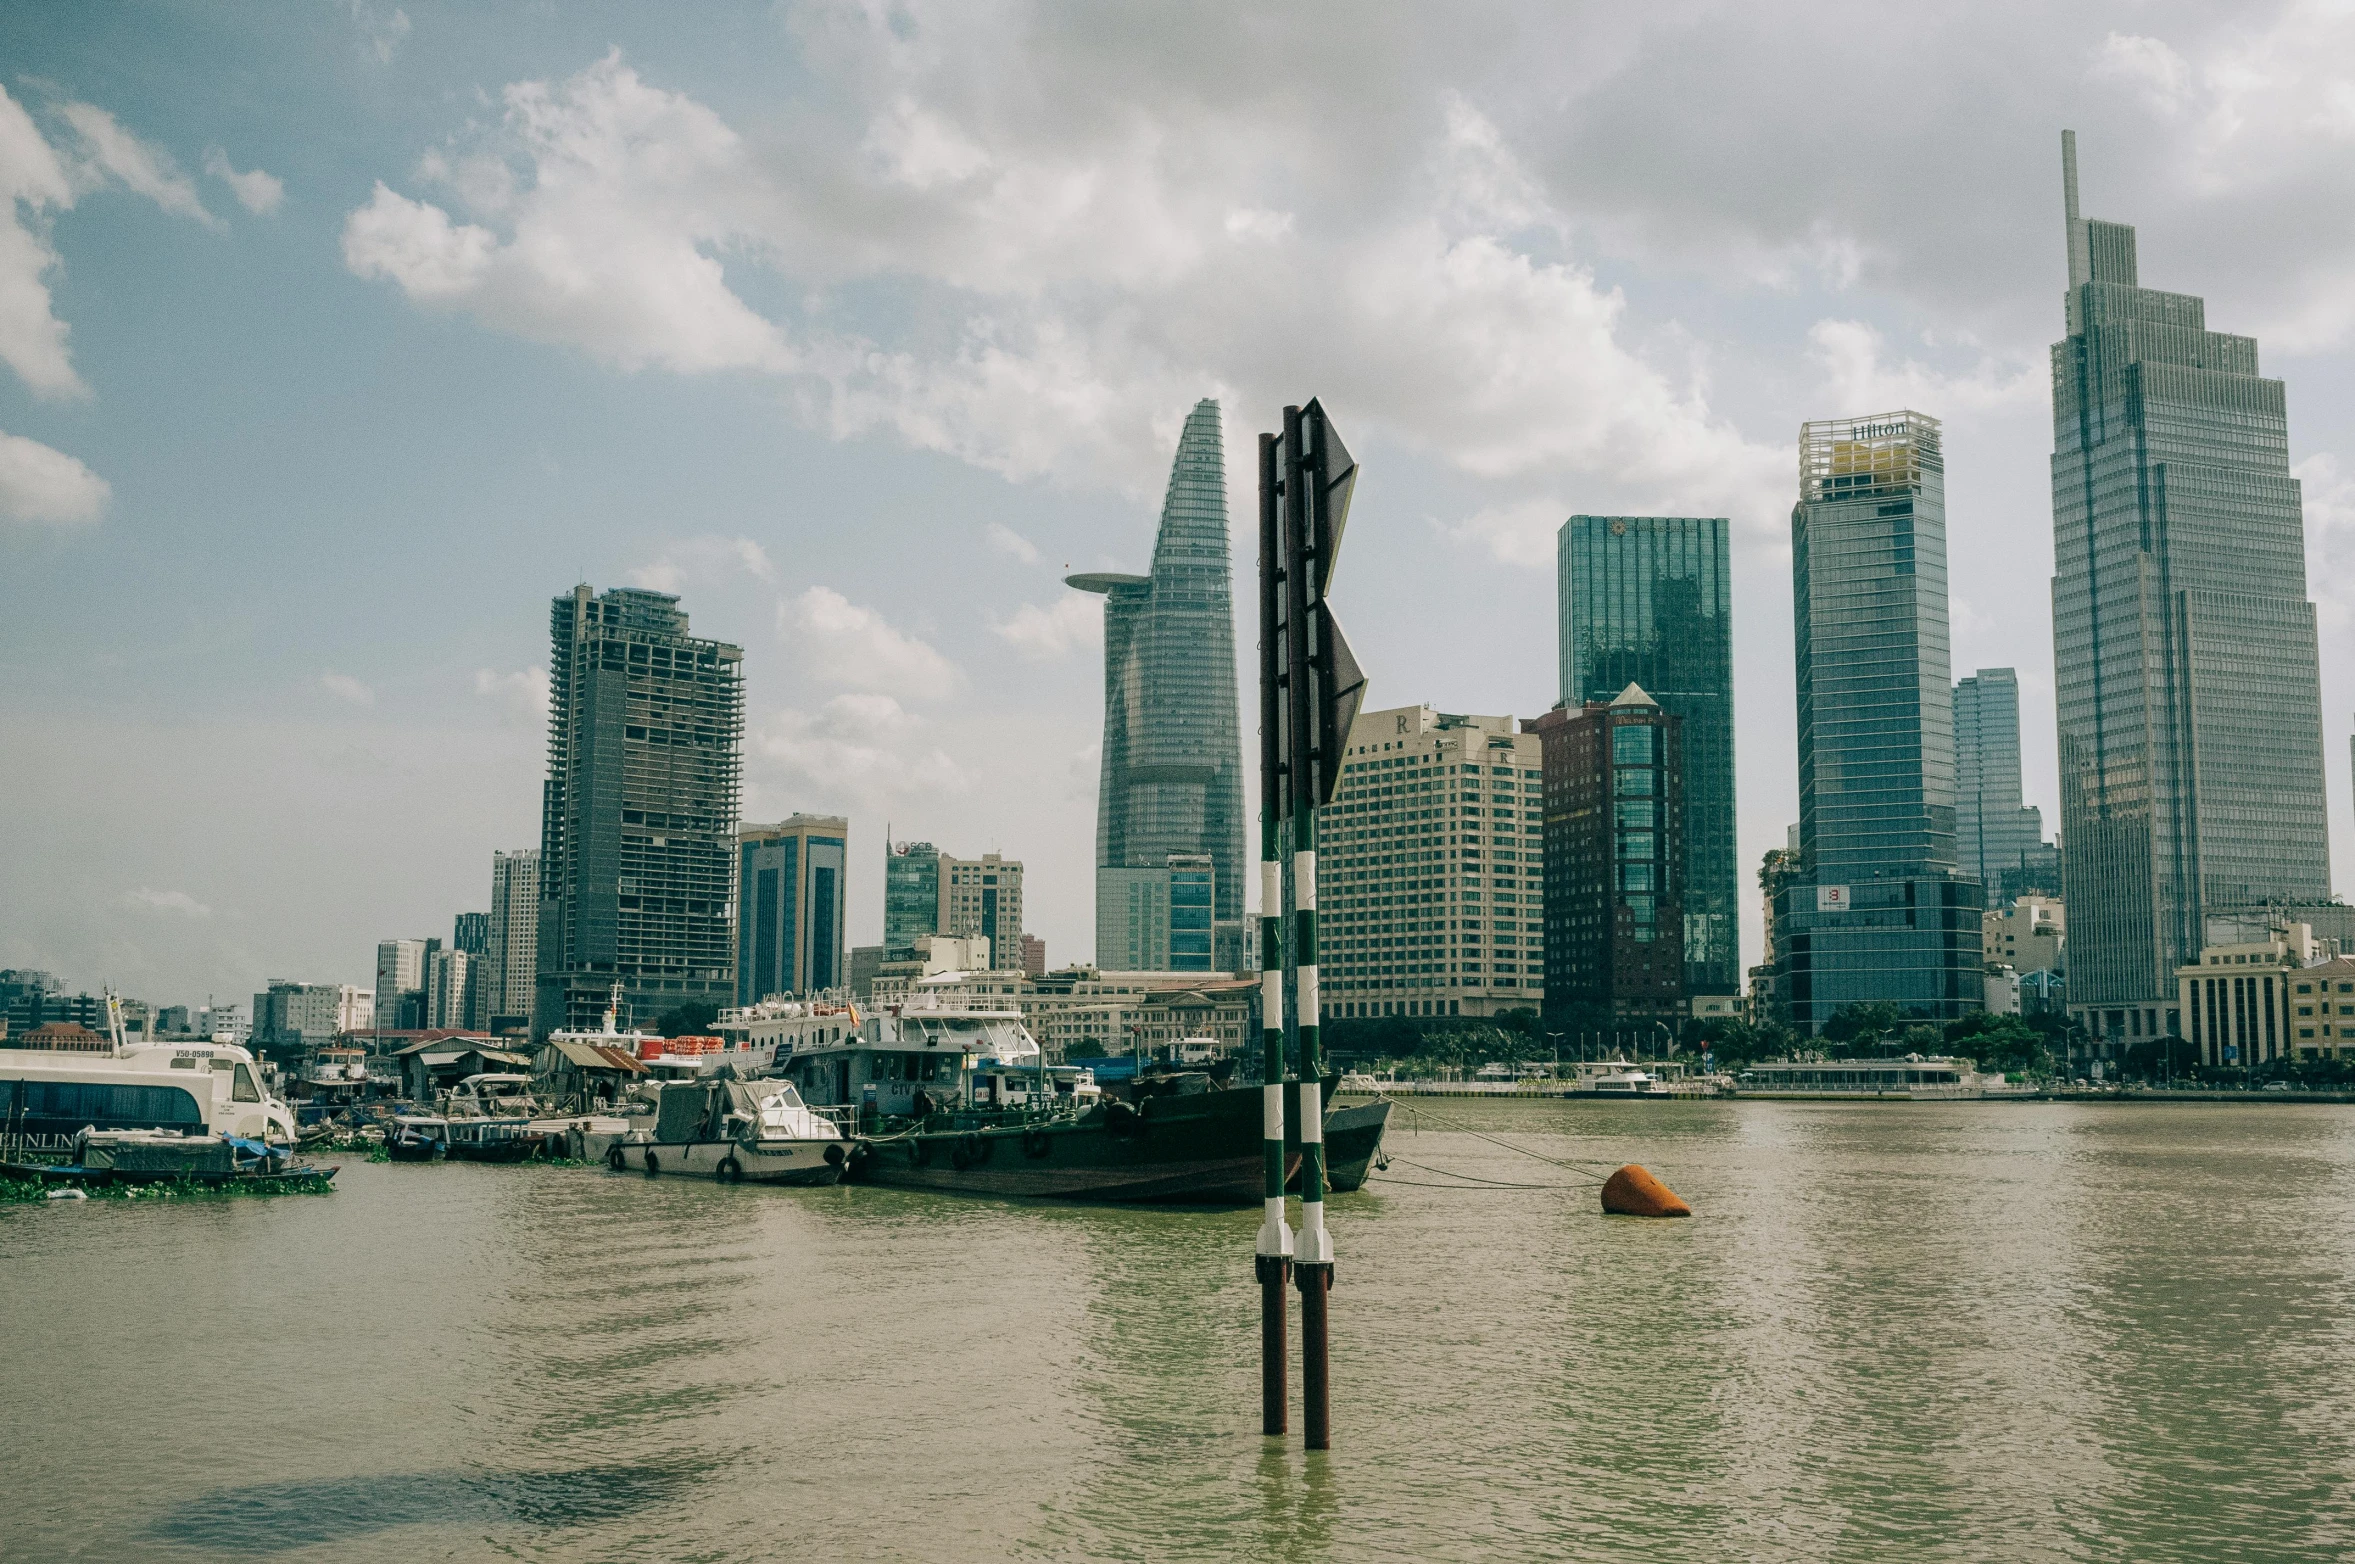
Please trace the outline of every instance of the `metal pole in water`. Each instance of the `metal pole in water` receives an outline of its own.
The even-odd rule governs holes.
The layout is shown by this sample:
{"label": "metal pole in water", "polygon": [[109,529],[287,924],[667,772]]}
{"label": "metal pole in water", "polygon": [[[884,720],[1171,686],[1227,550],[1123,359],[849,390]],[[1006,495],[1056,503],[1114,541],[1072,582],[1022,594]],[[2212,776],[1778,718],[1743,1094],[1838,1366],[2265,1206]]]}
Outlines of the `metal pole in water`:
{"label": "metal pole in water", "polygon": [[1286,1298],[1295,1239],[1286,1218],[1285,1189],[1287,1171],[1284,1138],[1284,946],[1278,819],[1282,801],[1279,760],[1278,632],[1280,611],[1275,436],[1262,434],[1259,439],[1260,474],[1261,742],[1261,910],[1259,955],[1262,990],[1263,1106],[1265,1216],[1255,1244],[1255,1270],[1261,1293],[1261,1330],[1263,1435],[1287,1433]]}
{"label": "metal pole in water", "polygon": [[[1284,412],[1284,615],[1286,624],[1287,686],[1295,697],[1286,703],[1288,772],[1294,877],[1295,926],[1286,957],[1294,970],[1301,1057],[1299,1088],[1302,1218],[1293,1271],[1302,1301],[1304,1444],[1309,1450],[1330,1448],[1328,1310],[1333,1250],[1324,1220],[1320,1026],[1316,946],[1315,811],[1320,801],[1311,757],[1318,744],[1318,714],[1310,698],[1314,688],[1310,626],[1313,594],[1324,572],[1309,563],[1318,540],[1315,510],[1322,453],[1308,450],[1309,422],[1296,407]],[[1321,408],[1315,431],[1322,445]]]}

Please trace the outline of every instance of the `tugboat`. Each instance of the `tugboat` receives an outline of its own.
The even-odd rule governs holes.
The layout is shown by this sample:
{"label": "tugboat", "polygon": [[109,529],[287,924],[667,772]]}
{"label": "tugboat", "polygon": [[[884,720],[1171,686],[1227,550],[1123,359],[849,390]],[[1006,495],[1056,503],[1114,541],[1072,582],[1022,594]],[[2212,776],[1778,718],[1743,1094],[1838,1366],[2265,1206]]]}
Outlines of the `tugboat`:
{"label": "tugboat", "polygon": [[858,1134],[846,1176],[853,1182],[951,1192],[1097,1202],[1252,1205],[1264,1195],[1264,1143],[1259,1090],[1215,1090],[1208,1075],[1190,1072],[1143,1084],[1136,1102],[1104,1102],[1086,1069],[1048,1068],[1017,1010],[919,992],[840,1037],[799,1040],[778,1062],[813,1108],[854,1121]]}
{"label": "tugboat", "polygon": [[806,1107],[791,1081],[713,1078],[660,1083],[648,1089],[656,1096],[652,1126],[636,1128],[611,1144],[606,1161],[613,1170],[709,1177],[724,1183],[746,1182],[828,1186],[840,1181],[851,1149],[837,1125]]}

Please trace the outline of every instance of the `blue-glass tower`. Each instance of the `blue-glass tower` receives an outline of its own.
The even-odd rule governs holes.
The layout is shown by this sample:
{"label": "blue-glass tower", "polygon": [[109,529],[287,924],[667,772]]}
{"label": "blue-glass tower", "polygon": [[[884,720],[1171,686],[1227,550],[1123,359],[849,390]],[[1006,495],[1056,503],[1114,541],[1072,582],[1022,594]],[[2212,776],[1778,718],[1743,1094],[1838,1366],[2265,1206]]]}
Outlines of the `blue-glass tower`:
{"label": "blue-glass tower", "polygon": [[1729,527],[1726,518],[1576,515],[1558,532],[1559,686],[1561,702],[1574,714],[1590,702],[1612,703],[1630,684],[1639,686],[1681,725],[1683,992],[1731,996],[1741,991],[1738,937],[1741,884],[1736,832]]}
{"label": "blue-glass tower", "polygon": [[1781,892],[1776,922],[1781,988],[1795,1027],[1811,1034],[1845,1005],[1888,1002],[1927,1020],[1947,1020],[1982,1007],[1981,886],[1956,874],[1955,757],[1949,642],[1942,439],[1937,419],[1903,412],[1804,424],[1801,434],[1801,498],[1793,513],[1793,566],[1800,786],[1800,872]]}
{"label": "blue-glass tower", "polygon": [[2328,900],[2330,890],[2315,613],[2307,598],[2300,484],[2289,474],[2284,383],[2260,376],[2255,339],[2207,330],[2202,299],[2139,287],[2134,228],[2080,217],[2073,133],[2063,133],[2069,283],[2065,339],[2052,347],[2055,574],[2052,584],[2070,1010],[2107,1041],[2180,1034],[2175,967],[2198,959],[2208,911]]}
{"label": "blue-glass tower", "polygon": [[1213,866],[1215,960],[1220,971],[1243,966],[1242,890],[1245,836],[1229,545],[1219,406],[1206,398],[1188,414],[1179,442],[1148,576],[1090,573],[1067,578],[1072,587],[1105,595],[1105,701],[1098,826],[1099,912],[1112,899],[1102,871],[1168,868],[1172,854],[1206,854]]}

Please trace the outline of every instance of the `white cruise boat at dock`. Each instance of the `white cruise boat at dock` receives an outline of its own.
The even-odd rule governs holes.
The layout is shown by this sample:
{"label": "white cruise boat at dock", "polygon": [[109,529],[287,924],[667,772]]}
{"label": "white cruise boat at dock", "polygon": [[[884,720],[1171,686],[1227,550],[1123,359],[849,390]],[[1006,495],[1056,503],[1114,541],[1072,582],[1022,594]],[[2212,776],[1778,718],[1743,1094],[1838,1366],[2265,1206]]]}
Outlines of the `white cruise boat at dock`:
{"label": "white cruise boat at dock", "polygon": [[125,1041],[118,1001],[108,994],[111,1041],[89,1051],[0,1046],[0,1159],[18,1165],[72,1157],[81,1131],[165,1131],[205,1139],[227,1135],[273,1145],[292,1145],[296,1138],[294,1115],[286,1103],[272,1094],[252,1052],[222,1037],[208,1042]]}
{"label": "white cruise boat at dock", "polygon": [[2007,1084],[2003,1075],[1979,1073],[1971,1059],[1910,1054],[1900,1058],[1760,1062],[1743,1069],[1736,1078],[1735,1090],[1740,1096],[1795,1099],[1940,1101],[2023,1095],[2028,1089]]}

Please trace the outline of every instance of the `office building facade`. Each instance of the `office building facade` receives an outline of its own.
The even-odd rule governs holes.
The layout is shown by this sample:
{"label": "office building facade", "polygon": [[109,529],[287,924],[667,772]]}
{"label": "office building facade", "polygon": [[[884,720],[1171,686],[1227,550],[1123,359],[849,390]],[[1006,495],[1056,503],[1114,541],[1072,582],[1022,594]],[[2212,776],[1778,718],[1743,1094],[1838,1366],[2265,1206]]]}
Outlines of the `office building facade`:
{"label": "office building facade", "polygon": [[479,957],[487,956],[490,942],[490,918],[487,912],[462,912],[455,915],[451,948]]}
{"label": "office building facade", "polygon": [[599,1026],[618,982],[627,1026],[691,1002],[727,1006],[735,1001],[734,881],[743,697],[740,648],[693,636],[675,595],[617,588],[598,596],[585,583],[551,605],[549,769],[544,791],[534,1034]]}
{"label": "office building facade", "polygon": [[1527,725],[1542,746],[1545,897],[1544,1009],[1548,1015],[1676,1026],[1685,1015],[1684,870],[1689,860],[1683,835],[1685,785],[1690,772],[1681,751],[1682,720],[1633,683],[1610,701],[1557,707]]}
{"label": "office building facade", "polygon": [[1099,869],[1097,876],[1097,916],[1096,949],[1099,963],[1110,970],[1211,972],[1214,958],[1215,863],[1207,854],[1172,854],[1162,867]]}
{"label": "office building facade", "polygon": [[919,937],[945,932],[941,918],[941,851],[931,842],[911,841],[888,843],[885,864],[883,952],[885,959],[901,959],[914,951]]}
{"label": "office building facade", "polygon": [[990,968],[1001,971],[1022,971],[1023,905],[1023,864],[993,852],[969,861],[942,854],[940,868],[942,907],[940,933],[963,938],[986,938],[990,943]]}
{"label": "office building facade", "polygon": [[430,960],[443,946],[437,937],[383,940],[378,944],[373,992],[375,1024],[384,1029],[421,1029],[427,1026],[430,1006],[428,991]]}
{"label": "office building facade", "polygon": [[2073,134],[2064,133],[2064,199],[2069,271],[2065,339],[2052,347],[2055,574],[2052,583],[2065,891],[2070,926],[2070,1010],[2107,1044],[2180,1033],[2178,969],[2197,961],[2206,907],[2329,899],[2329,868],[2315,614],[2307,598],[2301,490],[2289,470],[2284,383],[2261,376],[2255,339],[2208,330],[2201,298],[2140,287],[2134,228],[2080,216]]}
{"label": "office building facade", "polygon": [[493,854],[489,937],[484,978],[485,1003],[491,1030],[529,1028],[536,984],[536,952],[539,906],[539,853],[535,848]]}
{"label": "office building facade", "polygon": [[1342,1020],[1398,1015],[1481,1016],[1539,1008],[1544,993],[1544,850],[1542,740],[1511,717],[1444,714],[1426,706],[1360,713],[1351,730],[1333,803],[1319,814],[1319,976],[1327,1016]]}
{"label": "office building facade", "polygon": [[1611,702],[1632,682],[1681,722],[1682,764],[1685,993],[1728,996],[1740,992],[1739,899],[1743,893],[1738,847],[1735,785],[1730,525],[1725,517],[1572,516],[1558,533],[1559,701],[1574,712],[1590,702]]}
{"label": "office building facade", "polygon": [[2018,681],[2012,668],[1986,668],[1956,682],[1952,693],[1956,768],[1956,849],[1958,873],[1981,883],[1991,908],[2004,905],[2003,889],[2007,873],[2016,882],[2023,871],[2032,872],[2044,855],[2041,811],[2023,803]]}
{"label": "office building facade", "polygon": [[739,830],[737,1003],[744,1006],[778,994],[813,995],[846,985],[847,851],[848,823],[846,818],[797,814],[775,825],[746,825]]}
{"label": "office building facade", "polygon": [[[1232,971],[1243,963],[1245,839],[1238,691],[1220,409],[1205,399],[1185,419],[1167,492],[1148,576],[1088,572],[1067,578],[1072,588],[1105,595],[1105,696],[1096,859],[1100,874],[1164,868],[1172,854],[1206,854],[1213,864],[1214,968]],[[1125,901],[1127,882],[1100,878],[1098,898]]]}
{"label": "office building facade", "polygon": [[1793,513],[1793,564],[1801,817],[1799,870],[1784,883],[1776,918],[1777,998],[1797,1030],[1811,1034],[1849,1004],[1890,1002],[1927,1021],[1953,1020],[1982,1006],[1981,885],[1956,874],[1954,734],[1949,650],[1942,439],[1938,420],[1910,411],[1803,424],[1800,443],[1801,498]]}

